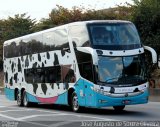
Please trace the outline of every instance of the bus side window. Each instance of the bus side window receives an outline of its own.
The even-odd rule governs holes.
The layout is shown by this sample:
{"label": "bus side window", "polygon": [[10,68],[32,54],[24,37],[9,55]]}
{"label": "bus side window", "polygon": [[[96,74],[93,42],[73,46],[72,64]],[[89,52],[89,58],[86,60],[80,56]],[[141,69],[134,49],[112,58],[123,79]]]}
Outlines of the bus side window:
{"label": "bus side window", "polygon": [[25,79],[27,83],[60,83],[61,81],[61,67],[59,66],[55,66],[53,67],[49,67],[29,69],[25,69]]}
{"label": "bus side window", "polygon": [[53,66],[55,67],[50,67],[44,68],[45,70],[45,83],[56,83],[59,82],[57,83],[61,82],[61,71],[60,66]]}
{"label": "bus side window", "polygon": [[47,70],[48,72],[46,76],[47,80],[47,82],[51,83],[55,83],[56,81],[56,77],[55,73],[56,75],[54,68],[52,66],[52,68]]}
{"label": "bus side window", "polygon": [[75,73],[74,75],[74,70],[71,69],[71,65],[64,65],[66,66],[62,66],[62,79],[64,83],[74,83],[76,80]]}
{"label": "bus side window", "polygon": [[56,78],[55,77],[54,72],[53,74],[54,70],[54,68],[52,67],[47,67],[49,68],[45,68],[45,82],[48,83],[53,83],[57,81],[52,79]]}
{"label": "bus side window", "polygon": [[83,77],[90,81],[93,81],[93,77],[92,64],[90,63],[84,63],[83,66]]}
{"label": "bus side window", "polygon": [[58,83],[62,82],[61,79],[61,67],[59,66],[55,66],[56,70],[56,83]]}

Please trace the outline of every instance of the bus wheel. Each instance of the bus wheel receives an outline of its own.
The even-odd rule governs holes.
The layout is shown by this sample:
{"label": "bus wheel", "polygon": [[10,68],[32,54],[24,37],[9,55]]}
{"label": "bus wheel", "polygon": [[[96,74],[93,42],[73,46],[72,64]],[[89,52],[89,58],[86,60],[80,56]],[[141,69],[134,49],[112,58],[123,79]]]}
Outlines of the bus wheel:
{"label": "bus wheel", "polygon": [[30,106],[30,102],[28,100],[27,95],[25,89],[23,92],[23,104],[25,107],[29,107]]}
{"label": "bus wheel", "polygon": [[73,91],[72,98],[72,102],[71,107],[72,105],[72,110],[75,112],[80,112],[80,106],[79,106],[77,94],[74,92]]}
{"label": "bus wheel", "polygon": [[19,106],[23,106],[22,99],[20,93],[21,92],[17,92],[17,96],[16,94],[17,98],[17,105]]}
{"label": "bus wheel", "polygon": [[122,111],[125,107],[125,105],[121,106],[113,106],[114,110],[117,111]]}

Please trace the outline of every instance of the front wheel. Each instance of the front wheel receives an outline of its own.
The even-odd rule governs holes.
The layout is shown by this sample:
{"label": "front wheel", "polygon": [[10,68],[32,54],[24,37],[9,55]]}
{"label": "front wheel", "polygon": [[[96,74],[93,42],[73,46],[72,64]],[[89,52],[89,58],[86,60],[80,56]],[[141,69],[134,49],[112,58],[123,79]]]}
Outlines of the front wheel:
{"label": "front wheel", "polygon": [[27,95],[25,90],[23,93],[23,104],[25,107],[29,107],[31,104],[28,100]]}
{"label": "front wheel", "polygon": [[113,106],[114,110],[117,111],[123,111],[125,107],[125,105],[121,106]]}
{"label": "front wheel", "polygon": [[72,110],[75,112],[80,112],[80,108],[77,95],[75,92],[73,92],[71,100],[72,99],[71,103],[72,102],[71,104],[72,108]]}

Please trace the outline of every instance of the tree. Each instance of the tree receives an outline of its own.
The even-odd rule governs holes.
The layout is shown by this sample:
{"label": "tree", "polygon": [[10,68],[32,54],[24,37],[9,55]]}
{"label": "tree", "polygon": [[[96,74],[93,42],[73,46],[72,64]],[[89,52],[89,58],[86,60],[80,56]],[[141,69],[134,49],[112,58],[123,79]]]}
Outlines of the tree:
{"label": "tree", "polygon": [[4,24],[3,28],[4,26],[3,30],[5,31],[2,36],[4,36],[2,37],[6,40],[14,38],[28,34],[33,32],[33,30],[32,29],[35,24],[35,21],[29,18],[31,17],[29,15],[27,18],[26,13],[22,14],[18,14],[13,17],[14,18],[10,17],[6,20],[4,20]]}
{"label": "tree", "polygon": [[3,53],[3,42],[10,39],[25,35],[33,32],[33,27],[35,24],[35,20],[31,19],[29,15],[28,18],[25,13],[23,14],[18,14],[13,17],[8,17],[8,19],[2,20],[0,20],[0,62],[1,64]]}
{"label": "tree", "polygon": [[[133,22],[134,22],[138,29],[141,39],[142,43],[145,45],[147,45],[155,49],[158,55],[159,53],[160,55],[160,23],[159,25],[160,17],[160,1],[158,0],[133,0],[134,4],[132,6],[133,9],[132,18],[131,18]],[[146,60],[147,70],[150,75],[157,67],[157,65],[153,65],[151,61],[151,54],[148,52],[146,52],[147,58],[146,56]]]}
{"label": "tree", "polygon": [[132,15],[132,20],[135,24],[137,27],[141,37],[141,39],[143,43],[152,47],[155,48],[158,53],[160,53],[160,45],[159,47],[160,41],[160,23],[159,25],[160,17],[160,1],[158,0],[132,0],[134,1],[134,5],[132,6],[134,9],[134,13]]}
{"label": "tree", "polygon": [[48,19],[42,18],[38,23],[34,25],[33,30],[35,32],[47,29],[57,26],[55,25],[54,25],[50,19]]}
{"label": "tree", "polygon": [[[48,19],[43,19],[35,26],[34,30],[38,31],[57,26],[77,21],[96,20],[102,20],[109,19],[107,20],[115,19],[117,18],[115,13],[113,11],[103,10],[97,10],[99,11],[92,9],[86,9],[83,7],[74,7],[70,10],[61,6],[57,5],[57,8],[55,8],[50,12],[49,17]],[[110,8],[109,10],[111,10]]]}

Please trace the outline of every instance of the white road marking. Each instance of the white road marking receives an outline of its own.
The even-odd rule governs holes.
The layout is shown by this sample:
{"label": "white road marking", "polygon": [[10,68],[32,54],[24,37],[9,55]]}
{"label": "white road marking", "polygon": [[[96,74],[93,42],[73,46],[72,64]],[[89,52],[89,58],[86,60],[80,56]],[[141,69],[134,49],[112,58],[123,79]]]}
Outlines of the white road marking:
{"label": "white road marking", "polygon": [[[120,121],[122,120],[112,119],[104,118],[100,117],[96,117],[83,114],[85,115],[83,115],[69,114],[67,115],[70,115],[80,117],[84,117],[88,118],[86,117],[96,119],[96,122],[98,118],[99,120],[97,121]],[[83,121],[85,121],[84,119]],[[86,121],[88,121],[87,119]],[[89,119],[89,121],[90,121],[90,120]],[[94,120],[93,119],[93,121],[94,121]]]}
{"label": "white road marking", "polygon": [[[78,117],[83,117],[93,119],[104,121],[119,121],[121,120],[114,119],[110,119],[99,117],[93,116],[82,114],[78,114],[68,113],[60,111],[54,111],[56,110],[51,111],[53,110],[48,110],[34,109],[34,111],[44,112],[49,113],[58,113],[56,115],[60,114],[61,116],[61,114],[70,115]],[[37,117],[37,115],[33,115],[31,116],[27,116],[20,119],[20,120],[27,119],[30,117],[33,118],[33,117]],[[6,106],[7,108],[11,108],[19,110],[20,107],[14,107]],[[22,111],[23,109],[26,110],[26,108],[22,108],[21,106]],[[49,114],[47,115],[51,115],[53,114]],[[2,107],[4,107],[3,105]]]}
{"label": "white road marking", "polygon": [[51,124],[47,127],[57,127],[68,124],[73,123],[73,121],[63,121],[65,122],[53,123],[55,124]]}
{"label": "white road marking", "polygon": [[41,112],[52,113],[50,112],[55,113],[62,113],[57,111],[53,110],[55,111],[50,110],[46,110],[36,109],[34,110]]}
{"label": "white road marking", "polygon": [[29,123],[35,125],[46,127],[48,127],[48,125],[38,123],[26,121],[24,121],[18,118],[11,117],[6,115],[0,114],[0,116],[8,119],[20,122]]}
{"label": "white road marking", "polygon": [[18,118],[20,121],[23,120],[36,117],[45,116],[55,116],[66,115],[68,114],[40,114],[36,115],[33,115],[27,116],[20,118]]}
{"label": "white road marking", "polygon": [[[44,127],[48,127],[49,125],[42,124],[34,122],[26,121],[23,123],[29,123],[35,125],[41,126]],[[54,126],[53,125],[53,127],[54,127]]]}
{"label": "white road marking", "polygon": [[11,120],[18,121],[18,119],[13,117],[8,116],[3,114],[0,114],[0,116]]}
{"label": "white road marking", "polygon": [[[63,112],[53,111],[52,113],[57,113],[55,114],[48,114],[38,115],[34,115],[18,118],[15,119],[18,120],[19,118],[20,121],[23,120],[39,116],[46,116],[61,115],[70,115],[78,117],[83,117],[90,118],[92,121],[92,118],[97,120],[100,121],[98,120],[103,121],[119,121],[121,120],[113,119],[109,119],[100,117],[96,117],[88,115],[85,115],[81,114],[83,115],[70,113]],[[35,110],[33,111],[38,111],[43,112],[50,113],[52,112],[50,111],[44,110],[34,109]],[[4,115],[1,117],[5,116],[4,117],[11,119],[13,118],[14,121],[15,118],[8,116]],[[19,109],[19,107],[8,107],[10,108]],[[23,110],[17,110],[20,111],[25,111],[23,109],[27,110],[25,109],[27,108],[20,108]],[[12,111],[17,111],[15,110],[9,110]],[[30,110],[34,110],[32,109],[30,109]],[[76,121],[75,119],[74,121]]]}
{"label": "white road marking", "polygon": [[[79,117],[86,117],[91,118],[98,119],[102,121],[120,121],[122,120],[112,119],[108,119],[100,117],[96,117],[83,114],[82,115],[78,114],[68,113],[64,112],[66,113],[64,114],[71,115]],[[39,109],[35,111],[46,112],[50,112],[52,111],[39,110]],[[54,111],[54,113],[64,113],[62,112],[58,112]]]}
{"label": "white road marking", "polygon": [[0,113],[8,112],[21,111],[30,111],[34,109],[27,109],[23,110],[22,108],[21,110],[19,109],[15,110],[10,110],[0,111]]}
{"label": "white road marking", "polygon": [[[16,108],[17,109],[19,107],[7,106],[0,106],[0,108],[8,108],[15,109]],[[25,109],[27,108],[22,108],[22,107],[19,109]]]}

